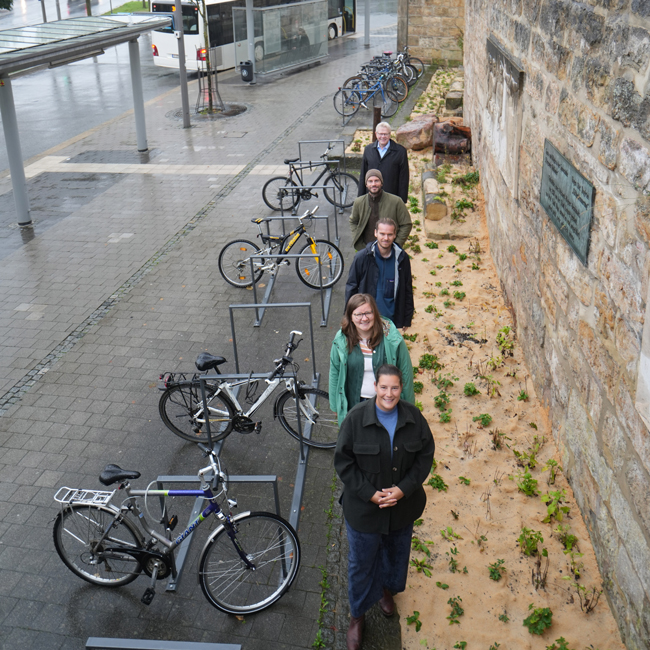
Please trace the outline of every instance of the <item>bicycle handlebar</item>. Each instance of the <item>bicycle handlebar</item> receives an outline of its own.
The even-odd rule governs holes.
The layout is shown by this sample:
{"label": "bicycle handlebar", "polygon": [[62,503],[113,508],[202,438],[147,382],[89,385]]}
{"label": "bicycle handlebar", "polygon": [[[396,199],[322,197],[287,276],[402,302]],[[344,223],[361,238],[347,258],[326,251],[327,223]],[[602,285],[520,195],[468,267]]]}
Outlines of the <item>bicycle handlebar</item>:
{"label": "bicycle handlebar", "polygon": [[302,220],[313,216],[316,212],[319,206],[317,205],[311,210],[307,210],[302,216],[298,217],[298,220],[302,222]]}

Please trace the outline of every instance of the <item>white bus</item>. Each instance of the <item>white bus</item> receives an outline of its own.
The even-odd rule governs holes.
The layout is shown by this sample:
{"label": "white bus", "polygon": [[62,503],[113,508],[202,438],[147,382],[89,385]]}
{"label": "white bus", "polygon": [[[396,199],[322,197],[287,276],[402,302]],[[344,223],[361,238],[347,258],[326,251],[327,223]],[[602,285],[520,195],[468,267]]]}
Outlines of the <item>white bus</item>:
{"label": "white bus", "polygon": [[[236,49],[233,45],[234,37],[232,7],[245,7],[245,0],[206,0],[206,9],[208,16],[208,31],[211,48],[217,48],[218,71],[233,68],[236,64]],[[182,7],[186,63],[187,71],[198,70],[205,57],[203,18],[196,5],[192,0],[182,0]],[[152,45],[154,64],[163,67],[178,68],[178,45],[173,25],[152,32]],[[346,32],[354,31],[354,18],[357,0],[328,0],[328,39],[336,38]],[[150,0],[150,12],[172,13],[174,9],[173,0]],[[261,25],[255,24],[256,36],[255,55],[256,61],[261,61],[264,55]],[[298,0],[254,0],[255,7],[265,7],[291,3]],[[237,42],[238,51],[247,52],[247,41]]]}

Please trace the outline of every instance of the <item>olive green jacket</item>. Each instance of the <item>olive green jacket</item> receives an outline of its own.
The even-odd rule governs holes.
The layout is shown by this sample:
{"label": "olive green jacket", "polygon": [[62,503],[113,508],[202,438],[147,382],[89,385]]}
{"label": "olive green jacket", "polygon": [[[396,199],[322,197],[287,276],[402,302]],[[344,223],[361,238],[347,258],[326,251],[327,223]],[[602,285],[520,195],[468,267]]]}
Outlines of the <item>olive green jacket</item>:
{"label": "olive green jacket", "polygon": [[[398,231],[396,242],[402,249],[412,229],[411,217],[403,201],[398,196],[383,192],[379,202],[379,218],[387,217],[392,219],[398,224]],[[350,223],[354,248],[358,251],[363,249],[366,244],[362,238],[364,230],[368,222],[370,215],[369,195],[366,194],[355,199],[350,218]]]}
{"label": "olive green jacket", "polygon": [[[398,419],[392,446],[388,432],[378,420],[375,407],[376,398],[358,404],[349,412],[340,429],[334,460],[335,468],[344,486],[341,502],[345,518],[351,527],[358,532],[387,534],[411,524],[422,515],[426,504],[426,495],[422,485],[431,470],[435,445],[428,423],[416,406],[402,400],[398,404]],[[382,508],[370,501],[375,492],[393,486],[399,487],[405,495],[393,507]]]}

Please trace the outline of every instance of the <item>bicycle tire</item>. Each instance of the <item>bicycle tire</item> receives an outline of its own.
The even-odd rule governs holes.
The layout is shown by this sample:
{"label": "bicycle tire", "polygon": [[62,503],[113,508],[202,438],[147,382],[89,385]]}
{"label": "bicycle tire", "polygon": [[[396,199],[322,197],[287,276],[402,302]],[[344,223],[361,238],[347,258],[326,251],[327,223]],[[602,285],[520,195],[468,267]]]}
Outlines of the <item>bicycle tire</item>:
{"label": "bicycle tire", "polygon": [[406,64],[413,66],[417,70],[418,80],[423,74],[425,69],[425,65],[423,61],[417,57],[413,57],[409,56]]}
{"label": "bicycle tire", "polygon": [[408,97],[409,88],[408,84],[404,78],[400,75],[393,75],[386,80],[386,89],[392,91],[395,95],[400,103],[404,101]]}
{"label": "bicycle tire", "polygon": [[[300,397],[301,419],[301,427],[303,431],[307,421],[312,420],[311,430],[309,439],[302,437],[304,443],[311,447],[327,449],[335,448],[337,441],[339,428],[337,414],[331,411],[329,407],[329,394],[321,389],[301,387],[299,391]],[[276,411],[279,420],[284,429],[297,440],[301,439],[297,429],[296,407],[295,398],[288,390],[278,397]],[[309,399],[313,395],[317,397],[313,406]]]}
{"label": "bicycle tire", "polygon": [[[335,285],[340,279],[343,273],[344,267],[344,259],[342,253],[333,243],[326,240],[315,240],[316,249],[316,253],[321,260],[320,270],[322,271],[322,288],[328,288]],[[319,290],[321,287],[319,280],[319,265],[316,257],[305,257],[303,258],[297,258],[295,267],[299,278],[304,284],[313,289]],[[301,250],[301,254],[306,253],[312,253],[311,244],[307,243],[305,247]]]}
{"label": "bicycle tire", "polygon": [[334,109],[341,115],[345,117],[350,117],[358,112],[361,104],[361,99],[359,94],[352,89],[341,88],[335,94],[333,98]]}
{"label": "bicycle tire", "polygon": [[416,84],[419,78],[418,72],[416,68],[410,64],[406,63],[404,67],[408,76],[407,81],[409,88]]}
{"label": "bicycle tire", "polygon": [[116,551],[111,551],[110,543],[117,543],[123,546],[130,546],[136,549],[142,548],[141,537],[136,527],[130,520],[125,518],[113,525],[109,534],[98,549],[93,552],[92,548],[110,525],[117,511],[108,507],[91,504],[70,504],[57,515],[53,529],[53,537],[55,549],[63,562],[75,575],[92,584],[108,587],[118,587],[129,583],[136,579],[142,570],[140,563],[132,556]]}
{"label": "bicycle tire", "polygon": [[205,597],[216,608],[229,614],[242,615],[262,611],[277,601],[289,588],[297,575],[301,557],[298,537],[292,526],[278,515],[262,512],[247,512],[233,517],[237,542],[247,556],[256,566],[255,570],[250,570],[242,560],[225,525],[220,525],[209,537],[201,553],[199,561],[199,580]]}
{"label": "bicycle tire", "polygon": [[[168,429],[178,436],[189,441],[207,443],[208,438],[205,422],[202,397],[199,382],[195,384],[179,385],[170,386],[162,395],[159,401],[159,411],[162,421]],[[230,401],[220,394],[215,396],[216,389],[212,386],[206,386],[206,397],[209,403],[210,414],[210,425],[212,442],[220,441],[231,433],[233,425],[232,421],[235,411]]]}
{"label": "bicycle tire", "polygon": [[265,183],[262,190],[262,197],[265,203],[271,210],[278,211],[292,211],[298,204],[300,200],[299,190],[297,191],[298,186],[292,179],[285,177],[274,177]]}
{"label": "bicycle tire", "polygon": [[399,102],[394,94],[389,89],[384,90],[382,108],[382,117],[392,117],[397,111],[399,107]]}
{"label": "bicycle tire", "polygon": [[[263,270],[256,269],[254,273],[254,280],[251,274],[250,258],[251,254],[259,253],[260,249],[257,245],[247,240],[235,240],[227,244],[222,250],[219,255],[218,262],[218,268],[223,278],[231,285],[238,288],[246,288],[259,281],[263,274]],[[254,260],[252,264],[262,264],[262,260]]]}
{"label": "bicycle tire", "polygon": [[[352,207],[354,201],[358,196],[358,190],[359,180],[352,174],[345,172],[334,172],[327,177],[324,184],[324,195],[327,201],[337,207],[342,208],[347,208]],[[341,199],[341,190],[344,190],[345,198]]]}

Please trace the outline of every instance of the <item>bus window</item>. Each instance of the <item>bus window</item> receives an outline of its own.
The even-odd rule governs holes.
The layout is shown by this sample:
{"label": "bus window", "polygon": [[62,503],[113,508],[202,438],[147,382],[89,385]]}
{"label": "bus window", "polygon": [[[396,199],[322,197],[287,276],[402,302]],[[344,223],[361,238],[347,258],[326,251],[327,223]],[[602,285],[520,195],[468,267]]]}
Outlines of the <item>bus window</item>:
{"label": "bus window", "polygon": [[[198,8],[190,5],[182,5],[183,24],[184,34],[198,34]],[[156,12],[173,13],[174,9],[174,5],[171,3],[156,2],[151,4],[151,11]],[[174,33],[174,24],[157,30],[155,31],[166,33]]]}

